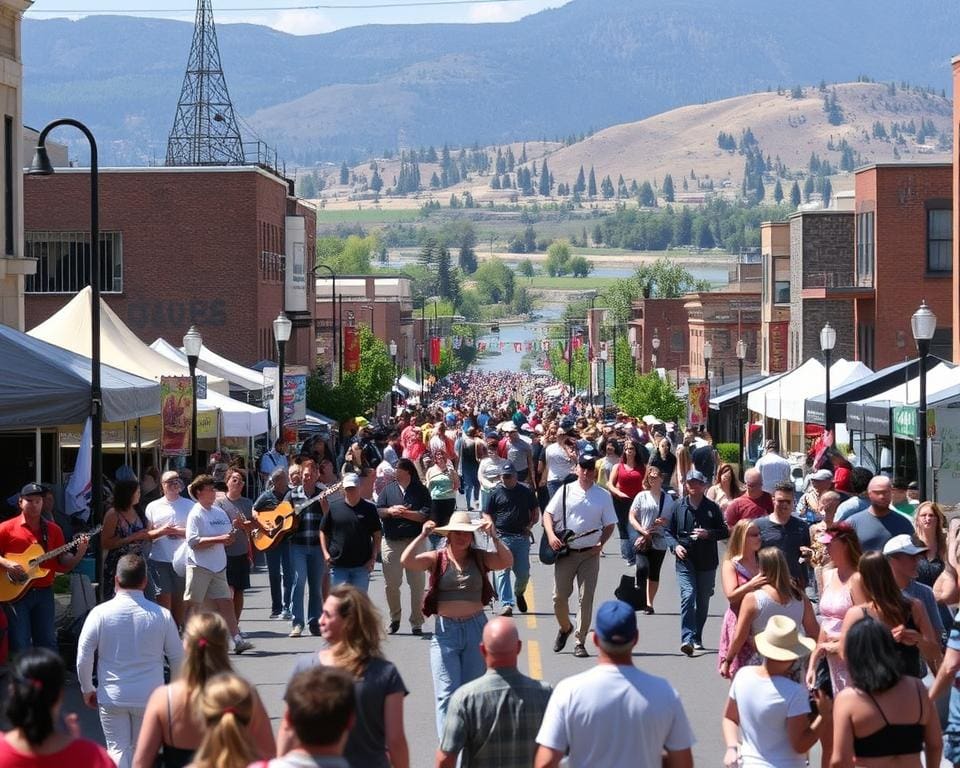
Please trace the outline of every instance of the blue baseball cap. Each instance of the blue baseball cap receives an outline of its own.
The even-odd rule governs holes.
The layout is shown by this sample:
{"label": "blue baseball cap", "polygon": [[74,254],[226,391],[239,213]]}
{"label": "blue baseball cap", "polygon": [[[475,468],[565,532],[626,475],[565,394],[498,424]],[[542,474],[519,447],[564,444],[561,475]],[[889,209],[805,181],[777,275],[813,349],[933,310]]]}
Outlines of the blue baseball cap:
{"label": "blue baseball cap", "polygon": [[634,608],[621,600],[610,600],[603,603],[598,610],[596,615],[595,626],[596,633],[601,640],[616,645],[624,645],[636,639],[638,634],[638,628]]}

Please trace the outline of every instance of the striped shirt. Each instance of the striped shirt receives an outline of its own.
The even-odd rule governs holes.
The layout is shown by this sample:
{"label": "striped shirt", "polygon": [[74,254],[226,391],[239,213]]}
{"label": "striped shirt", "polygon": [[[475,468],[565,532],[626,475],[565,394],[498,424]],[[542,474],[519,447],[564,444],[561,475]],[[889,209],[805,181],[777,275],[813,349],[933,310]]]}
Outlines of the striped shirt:
{"label": "striped shirt", "polygon": [[[319,499],[304,507],[300,513],[298,527],[290,538],[292,544],[312,546],[320,546],[319,534],[324,514]],[[290,502],[295,508],[307,503],[312,498],[316,498],[326,487],[321,484],[317,484],[312,495],[307,495],[302,485],[288,490],[285,500]]]}

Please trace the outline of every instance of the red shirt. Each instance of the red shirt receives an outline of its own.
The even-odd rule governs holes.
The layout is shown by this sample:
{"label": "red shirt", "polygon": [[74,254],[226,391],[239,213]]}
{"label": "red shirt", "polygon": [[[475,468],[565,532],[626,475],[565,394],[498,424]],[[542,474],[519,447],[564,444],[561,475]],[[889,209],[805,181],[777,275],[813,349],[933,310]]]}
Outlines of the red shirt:
{"label": "red shirt", "polygon": [[[12,554],[21,554],[34,544],[42,544],[39,533],[35,535],[27,525],[24,515],[22,514],[0,524],[0,554],[6,556]],[[62,529],[55,523],[46,520],[47,536],[47,543],[44,551],[50,551],[63,545],[65,541]],[[56,559],[45,562],[42,566],[50,571],[47,575],[32,582],[31,587],[36,588],[50,587],[54,579],[54,573],[65,571]]]}
{"label": "red shirt", "polygon": [[69,765],[82,766],[86,768],[116,768],[104,748],[87,739],[79,738],[72,741],[66,748],[55,753],[45,755],[27,754],[16,751],[3,736],[0,736],[0,764],[6,768],[62,768]]}
{"label": "red shirt", "polygon": [[757,519],[771,514],[773,510],[772,496],[764,491],[761,496],[755,500],[744,494],[731,501],[724,511],[724,518],[727,525],[731,529],[740,519]]}

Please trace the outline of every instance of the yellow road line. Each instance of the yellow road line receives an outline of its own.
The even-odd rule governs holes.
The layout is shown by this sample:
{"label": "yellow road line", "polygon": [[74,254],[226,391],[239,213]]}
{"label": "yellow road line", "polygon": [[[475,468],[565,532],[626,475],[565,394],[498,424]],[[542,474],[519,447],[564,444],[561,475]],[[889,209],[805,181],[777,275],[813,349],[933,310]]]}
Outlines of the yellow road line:
{"label": "yellow road line", "polygon": [[526,643],[528,658],[528,666],[529,676],[534,679],[542,680],[542,666],[539,641],[529,639]]}
{"label": "yellow road line", "polygon": [[524,594],[528,608],[528,613],[526,619],[528,629],[537,629],[536,609],[533,585],[532,581],[529,581]]}

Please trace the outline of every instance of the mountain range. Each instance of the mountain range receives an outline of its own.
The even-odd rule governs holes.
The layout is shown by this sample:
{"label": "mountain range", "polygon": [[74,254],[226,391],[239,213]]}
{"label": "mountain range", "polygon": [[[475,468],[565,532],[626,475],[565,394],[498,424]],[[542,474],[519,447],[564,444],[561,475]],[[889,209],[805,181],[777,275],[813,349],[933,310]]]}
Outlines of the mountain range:
{"label": "mountain range", "polygon": [[[765,0],[574,0],[566,5],[505,24],[367,25],[315,36],[295,36],[252,25],[220,25],[218,35],[224,70],[246,140],[262,139],[295,164],[357,159],[393,148],[560,138],[654,115],[672,108],[803,83],[850,81],[861,75],[946,89],[950,84],[950,58],[960,47],[953,31],[960,22],[960,4],[946,0],[915,0],[908,7],[888,0],[820,0],[772,4]],[[79,20],[25,20],[23,30],[25,122],[38,127],[54,117],[71,116],[87,122],[97,135],[105,164],[162,162],[190,46],[192,26],[182,22],[118,16],[94,16]]]}

